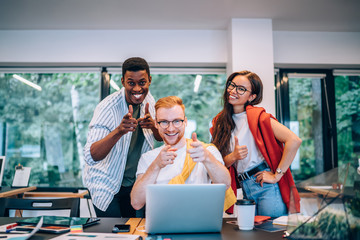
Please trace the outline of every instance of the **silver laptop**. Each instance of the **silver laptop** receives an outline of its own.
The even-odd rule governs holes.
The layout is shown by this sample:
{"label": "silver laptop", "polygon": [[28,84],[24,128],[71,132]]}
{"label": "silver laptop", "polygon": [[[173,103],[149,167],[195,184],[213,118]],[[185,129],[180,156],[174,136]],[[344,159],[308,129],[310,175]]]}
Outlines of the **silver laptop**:
{"label": "silver laptop", "polygon": [[146,219],[145,228],[146,232],[151,234],[166,233],[185,233],[208,232],[220,232],[222,227],[222,222],[224,201],[226,186],[223,184],[191,184],[187,185],[157,184],[147,186],[146,191]]}

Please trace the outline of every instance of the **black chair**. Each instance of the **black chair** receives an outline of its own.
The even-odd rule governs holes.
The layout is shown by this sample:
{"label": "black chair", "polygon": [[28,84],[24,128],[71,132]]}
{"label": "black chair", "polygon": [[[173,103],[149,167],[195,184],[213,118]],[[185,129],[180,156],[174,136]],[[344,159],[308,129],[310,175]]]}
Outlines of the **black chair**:
{"label": "black chair", "polygon": [[0,198],[0,217],[9,217],[9,209],[20,210],[34,210],[32,211],[41,210],[59,210],[70,209],[70,217],[80,217],[80,208],[79,210],[80,198],[73,198],[51,199],[37,199],[15,198]]}

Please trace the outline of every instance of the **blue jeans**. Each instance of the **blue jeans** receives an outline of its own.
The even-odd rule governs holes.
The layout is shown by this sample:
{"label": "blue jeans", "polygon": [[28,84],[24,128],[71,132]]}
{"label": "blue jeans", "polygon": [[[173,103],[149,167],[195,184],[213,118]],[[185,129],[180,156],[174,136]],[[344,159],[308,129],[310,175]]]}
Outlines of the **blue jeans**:
{"label": "blue jeans", "polygon": [[[250,178],[245,180],[240,183],[242,183],[242,187],[244,198],[254,200],[256,203],[256,210],[255,215],[260,215],[273,217],[277,217],[287,215],[287,208],[282,199],[278,184],[263,183],[263,187],[258,183],[256,181],[256,177],[252,176]],[[269,167],[263,171],[271,171]]]}

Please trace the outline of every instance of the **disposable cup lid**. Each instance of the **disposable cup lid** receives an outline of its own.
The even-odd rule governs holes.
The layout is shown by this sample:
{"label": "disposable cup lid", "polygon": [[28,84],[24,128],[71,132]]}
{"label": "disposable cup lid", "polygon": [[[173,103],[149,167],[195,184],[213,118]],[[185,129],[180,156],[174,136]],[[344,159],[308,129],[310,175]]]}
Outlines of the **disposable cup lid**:
{"label": "disposable cup lid", "polygon": [[237,199],[236,205],[255,205],[255,201],[254,200],[246,199],[239,199],[238,201]]}

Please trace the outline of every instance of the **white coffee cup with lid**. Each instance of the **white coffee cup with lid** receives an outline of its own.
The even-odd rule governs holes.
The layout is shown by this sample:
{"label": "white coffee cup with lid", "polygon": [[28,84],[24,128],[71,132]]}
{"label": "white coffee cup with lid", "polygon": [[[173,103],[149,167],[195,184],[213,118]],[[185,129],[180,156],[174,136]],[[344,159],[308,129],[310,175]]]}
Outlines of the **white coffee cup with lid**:
{"label": "white coffee cup with lid", "polygon": [[237,216],[237,220],[238,226],[240,230],[252,230],[254,227],[255,207],[256,205],[254,200],[244,199],[240,199],[236,201]]}

